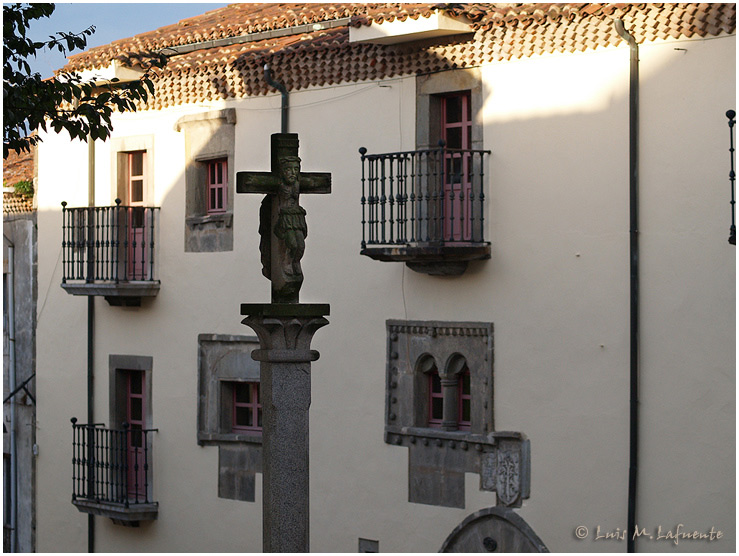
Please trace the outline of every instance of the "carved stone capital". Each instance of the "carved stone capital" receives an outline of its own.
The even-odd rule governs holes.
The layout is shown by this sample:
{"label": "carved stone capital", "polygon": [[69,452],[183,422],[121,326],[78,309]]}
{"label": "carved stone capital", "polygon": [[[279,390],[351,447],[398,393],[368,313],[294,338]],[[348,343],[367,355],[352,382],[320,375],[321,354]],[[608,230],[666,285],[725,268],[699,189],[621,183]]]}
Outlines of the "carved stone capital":
{"label": "carved stone capital", "polygon": [[[325,316],[329,314],[329,305],[291,304],[243,304],[242,309],[242,315],[249,315],[241,322],[253,329],[256,333],[260,341],[261,350],[254,351],[253,358],[258,361],[279,362],[308,362],[315,361],[318,357],[318,353],[309,349],[313,336],[318,329],[329,323]],[[278,351],[283,352],[281,356]]]}

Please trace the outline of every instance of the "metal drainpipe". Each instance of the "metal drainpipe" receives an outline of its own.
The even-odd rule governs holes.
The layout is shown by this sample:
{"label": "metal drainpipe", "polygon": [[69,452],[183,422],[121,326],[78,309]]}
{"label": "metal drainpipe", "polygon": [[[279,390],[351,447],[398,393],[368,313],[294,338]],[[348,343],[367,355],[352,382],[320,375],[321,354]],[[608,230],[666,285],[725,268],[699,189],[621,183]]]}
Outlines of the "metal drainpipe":
{"label": "metal drainpipe", "polygon": [[[87,422],[91,426],[94,422],[94,320],[95,296],[88,296],[87,315]],[[88,207],[95,207],[95,147],[94,140],[89,136],[88,141]],[[88,552],[92,554],[95,550],[95,522],[93,514],[88,514]],[[93,252],[91,246],[88,250],[88,281],[92,281],[94,266],[91,256]],[[88,218],[89,226],[88,241],[92,242],[92,218]],[[92,450],[91,435],[88,431],[88,450]]]}
{"label": "metal drainpipe", "polygon": [[[16,384],[15,336],[14,269],[14,244],[8,240],[10,244],[8,248],[7,296],[8,304],[7,310],[8,316],[9,364],[9,392],[15,392]],[[10,447],[11,501],[10,517],[11,537],[11,552],[17,552],[17,476],[16,419],[16,406],[15,395],[10,398]]]}
{"label": "metal drainpipe", "polygon": [[265,78],[266,82],[272,87],[276,88],[281,94],[282,99],[281,106],[281,133],[288,133],[288,109],[289,107],[288,92],[284,84],[277,82],[272,79],[269,64],[264,65]]}
{"label": "metal drainpipe", "polygon": [[638,404],[639,359],[639,265],[638,222],[638,132],[639,116],[638,105],[639,83],[639,69],[638,46],[633,36],[626,31],[622,20],[614,20],[615,28],[620,37],[628,43],[630,48],[629,135],[630,212],[630,381],[630,433],[628,501],[627,552],[635,552],[636,509],[638,458]]}

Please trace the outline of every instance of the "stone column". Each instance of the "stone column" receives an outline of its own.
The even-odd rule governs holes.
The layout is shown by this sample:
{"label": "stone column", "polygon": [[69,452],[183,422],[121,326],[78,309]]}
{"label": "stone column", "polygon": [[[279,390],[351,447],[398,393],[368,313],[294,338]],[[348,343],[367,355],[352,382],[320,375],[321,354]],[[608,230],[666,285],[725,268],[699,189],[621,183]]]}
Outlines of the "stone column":
{"label": "stone column", "polygon": [[263,415],[262,449],[263,491],[263,552],[309,552],[309,434],[310,380],[311,362],[318,359],[319,353],[309,348],[314,332],[329,322],[323,317],[329,314],[329,305],[285,304],[243,304],[241,314],[249,316],[241,322],[253,329],[259,337],[261,349],[252,352],[252,358],[261,363],[261,400]]}

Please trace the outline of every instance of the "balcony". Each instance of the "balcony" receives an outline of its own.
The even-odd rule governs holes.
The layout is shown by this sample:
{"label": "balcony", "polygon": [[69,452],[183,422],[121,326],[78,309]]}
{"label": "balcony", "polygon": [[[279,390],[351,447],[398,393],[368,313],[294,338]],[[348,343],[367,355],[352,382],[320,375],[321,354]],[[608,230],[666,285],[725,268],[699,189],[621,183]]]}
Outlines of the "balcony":
{"label": "balcony", "polygon": [[111,305],[140,306],[142,298],[157,296],[161,284],[155,275],[155,242],[159,211],[159,207],[121,206],[121,201],[116,198],[116,206],[68,208],[66,202],[62,202],[62,287],[71,295],[104,296]]}
{"label": "balcony", "polygon": [[491,252],[490,243],[484,240],[484,217],[485,213],[484,172],[490,151],[446,148],[441,141],[439,148],[380,154],[368,154],[365,148],[360,149],[362,164],[362,241],[361,254],[380,261],[401,261],[414,271],[435,275],[459,275],[465,272],[470,261],[489,259]]}
{"label": "balcony", "polygon": [[155,520],[158,515],[158,502],[152,501],[152,475],[151,471],[152,435],[158,429],[144,429],[124,424],[121,430],[108,429],[99,424],[77,424],[77,419],[72,417],[73,437],[72,451],[73,473],[72,481],[73,485],[72,503],[82,512],[111,518],[114,523],[129,526],[138,526],[140,521]]}

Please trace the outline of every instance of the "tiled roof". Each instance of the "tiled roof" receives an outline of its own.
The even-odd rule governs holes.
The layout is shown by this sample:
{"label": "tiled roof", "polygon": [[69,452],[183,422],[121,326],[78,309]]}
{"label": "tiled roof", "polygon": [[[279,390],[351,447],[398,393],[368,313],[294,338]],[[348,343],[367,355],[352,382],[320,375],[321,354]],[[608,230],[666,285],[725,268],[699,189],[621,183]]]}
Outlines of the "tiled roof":
{"label": "tiled roof", "polygon": [[[16,153],[15,151],[11,151],[7,158],[3,160],[3,181],[4,187],[11,187],[20,181],[33,181],[34,177],[34,156],[35,146],[30,152]],[[26,196],[12,192],[3,191],[3,214],[30,212],[33,210],[33,197]]]}
{"label": "tiled roof", "polygon": [[[269,61],[275,78],[291,90],[301,88],[474,66],[490,62],[556,52],[572,52],[619,44],[622,40],[615,31],[612,20],[620,17],[639,43],[658,39],[703,37],[735,32],[736,4],[592,4],[588,3],[548,4],[252,4],[243,3],[230,5],[135,37],[114,42],[71,57],[66,69],[78,70],[109,65],[112,59],[127,54],[257,33],[274,32],[292,27],[341,20],[339,26],[327,29],[301,29],[299,33],[268,37],[259,36],[248,42],[201,49],[172,56],[166,68],[156,78],[157,95],[147,108],[158,108],[177,104],[270,93],[263,74],[263,64]],[[426,17],[440,9],[452,16],[463,16],[471,21],[475,33],[440,40],[394,45],[381,45],[349,42],[349,25],[359,26],[388,20]]]}
{"label": "tiled roof", "polygon": [[4,186],[12,186],[16,183],[23,180],[32,181],[34,177],[34,149],[28,152],[18,153],[11,151],[8,156],[3,162],[3,180]]}
{"label": "tiled roof", "polygon": [[24,195],[3,191],[3,214],[11,214],[33,212],[33,198]]}

